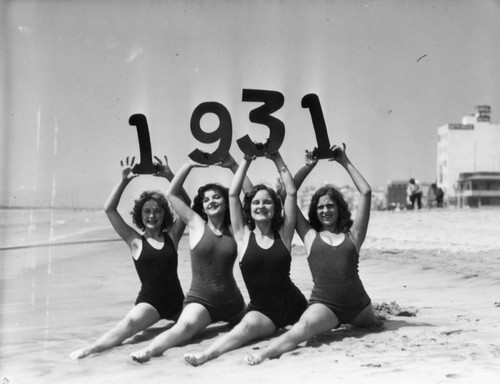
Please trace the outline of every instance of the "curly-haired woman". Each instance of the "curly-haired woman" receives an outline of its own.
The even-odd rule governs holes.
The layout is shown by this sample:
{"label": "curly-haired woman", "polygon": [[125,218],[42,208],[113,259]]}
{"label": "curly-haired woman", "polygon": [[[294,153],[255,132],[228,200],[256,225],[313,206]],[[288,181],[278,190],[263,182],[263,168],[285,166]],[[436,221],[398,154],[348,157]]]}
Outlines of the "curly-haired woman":
{"label": "curly-haired woman", "polygon": [[[91,354],[101,352],[121,344],[124,340],[149,327],[162,319],[176,321],[181,311],[184,295],[178,278],[177,269],[178,262],[177,247],[186,225],[180,220],[174,218],[166,198],[162,193],[154,191],[144,191],[135,202],[131,213],[133,221],[141,233],[127,224],[120,214],[117,209],[121,197],[125,189],[132,179],[139,176],[133,172],[134,158],[130,163],[127,157],[125,164],[121,161],[122,169],[122,178],[119,184],[114,188],[105,204],[105,211],[114,229],[130,248],[132,256],[141,284],[141,288],[134,306],[124,318],[113,328],[92,344],[71,353],[69,358],[76,359],[83,358]],[[165,157],[165,165],[156,157],[157,176],[172,180],[174,176]],[[183,190],[182,198],[189,204],[189,198]]]}

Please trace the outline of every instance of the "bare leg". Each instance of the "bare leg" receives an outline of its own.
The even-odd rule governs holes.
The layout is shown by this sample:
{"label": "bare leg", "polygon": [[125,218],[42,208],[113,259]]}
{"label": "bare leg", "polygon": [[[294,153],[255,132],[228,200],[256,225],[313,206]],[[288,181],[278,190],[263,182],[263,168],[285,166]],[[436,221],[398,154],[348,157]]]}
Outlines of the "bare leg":
{"label": "bare leg", "polygon": [[132,360],[142,363],[148,361],[153,357],[161,355],[166,350],[192,338],[192,337],[211,323],[211,319],[207,310],[203,305],[196,303],[189,303],[183,310],[176,324],[171,328],[165,331],[153,339],[153,341],[144,349],[131,353]]}
{"label": "bare leg", "polygon": [[229,332],[219,338],[203,352],[195,354],[185,354],[184,357],[187,362],[194,366],[198,366],[227,352],[237,348],[252,340],[268,337],[272,335],[276,332],[276,328],[273,322],[266,316],[256,311],[251,311],[246,314],[241,321]]}
{"label": "bare leg", "polygon": [[275,339],[265,348],[261,352],[250,354],[245,358],[245,362],[250,365],[255,365],[259,364],[268,358],[275,358],[280,356],[284,353],[295,349],[300,343],[309,339],[314,336],[330,330],[338,325],[339,321],[332,311],[322,304],[312,304],[303,314],[298,322],[287,332]]}
{"label": "bare leg", "polygon": [[139,303],[112,329],[99,338],[96,342],[83,348],[77,350],[68,355],[72,359],[78,359],[86,357],[91,354],[97,353],[114,347],[121,344],[126,339],[147,328],[160,320],[160,316],[157,311],[150,305],[146,303]]}

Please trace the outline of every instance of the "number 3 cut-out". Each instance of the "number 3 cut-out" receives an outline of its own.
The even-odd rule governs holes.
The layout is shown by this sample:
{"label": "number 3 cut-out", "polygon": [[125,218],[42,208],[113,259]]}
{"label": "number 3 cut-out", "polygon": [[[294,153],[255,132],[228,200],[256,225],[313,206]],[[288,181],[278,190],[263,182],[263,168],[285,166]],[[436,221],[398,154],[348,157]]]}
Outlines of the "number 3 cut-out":
{"label": "number 3 cut-out", "polygon": [[284,139],[285,129],[283,122],[270,115],[282,107],[284,103],[284,96],[280,92],[265,90],[243,89],[242,100],[252,102],[264,102],[263,105],[253,110],[249,114],[249,118],[251,122],[266,125],[270,131],[269,137],[265,143],[256,143],[252,141],[248,135],[237,140],[238,145],[243,152],[247,155],[260,157],[269,154],[277,153],[282,144]]}

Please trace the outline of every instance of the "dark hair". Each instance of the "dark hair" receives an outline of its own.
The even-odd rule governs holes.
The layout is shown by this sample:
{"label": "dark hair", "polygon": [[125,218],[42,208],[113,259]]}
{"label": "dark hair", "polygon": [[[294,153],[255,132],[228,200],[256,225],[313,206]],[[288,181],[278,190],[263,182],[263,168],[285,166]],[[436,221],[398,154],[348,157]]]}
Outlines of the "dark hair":
{"label": "dark hair", "polygon": [[226,203],[226,209],[224,219],[224,225],[229,226],[231,222],[230,220],[229,203],[228,188],[216,183],[209,183],[199,188],[197,194],[194,198],[192,208],[203,220],[207,221],[208,219],[206,214],[203,208],[203,202],[206,192],[210,190],[217,192],[222,195]]}
{"label": "dark hair", "polygon": [[255,196],[259,191],[264,190],[268,191],[275,206],[275,213],[272,219],[271,223],[271,227],[274,232],[278,231],[281,227],[284,221],[282,210],[283,205],[281,200],[277,193],[271,188],[263,184],[258,184],[249,192],[245,194],[243,206],[243,210],[245,215],[245,219],[248,226],[250,230],[255,230],[255,222],[251,215],[251,205],[252,201]]}
{"label": "dark hair", "polygon": [[332,186],[328,185],[317,190],[312,197],[308,213],[310,225],[317,231],[322,230],[322,224],[318,218],[317,213],[317,208],[319,200],[322,196],[328,196],[337,203],[338,214],[337,225],[337,230],[343,233],[348,233],[353,223],[351,219],[351,213],[349,210],[348,205],[341,192],[340,192]]}
{"label": "dark hair", "polygon": [[159,205],[164,211],[164,220],[161,227],[162,231],[166,229],[173,223],[174,219],[173,213],[170,209],[168,202],[166,198],[161,192],[155,191],[144,191],[134,202],[133,210],[130,212],[134,223],[140,230],[145,230],[145,226],[142,220],[142,208],[147,201],[152,200],[156,201]]}

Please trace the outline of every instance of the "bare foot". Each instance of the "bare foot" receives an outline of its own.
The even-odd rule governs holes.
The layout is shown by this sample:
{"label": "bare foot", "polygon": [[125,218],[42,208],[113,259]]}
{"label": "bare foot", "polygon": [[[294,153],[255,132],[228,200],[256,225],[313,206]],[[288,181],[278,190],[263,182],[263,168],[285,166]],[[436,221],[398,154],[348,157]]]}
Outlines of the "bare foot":
{"label": "bare foot", "polygon": [[261,355],[257,354],[248,354],[244,359],[245,363],[246,363],[249,365],[257,365],[263,362],[264,358]]}
{"label": "bare foot", "polygon": [[385,331],[385,325],[383,321],[379,319],[376,319],[371,325],[366,328],[371,332],[375,332],[374,333],[383,331],[384,329]]}
{"label": "bare foot", "polygon": [[206,362],[208,359],[201,354],[190,354],[186,353],[184,356],[185,361],[192,365],[193,366],[198,366]]}
{"label": "bare foot", "polygon": [[91,353],[89,348],[85,347],[87,348],[82,348],[75,351],[70,354],[69,357],[70,359],[75,360],[87,357]]}
{"label": "bare foot", "polygon": [[146,350],[139,350],[141,351],[133,352],[130,354],[133,360],[139,362],[139,363],[143,363],[148,361],[151,359],[152,355],[150,351]]}

